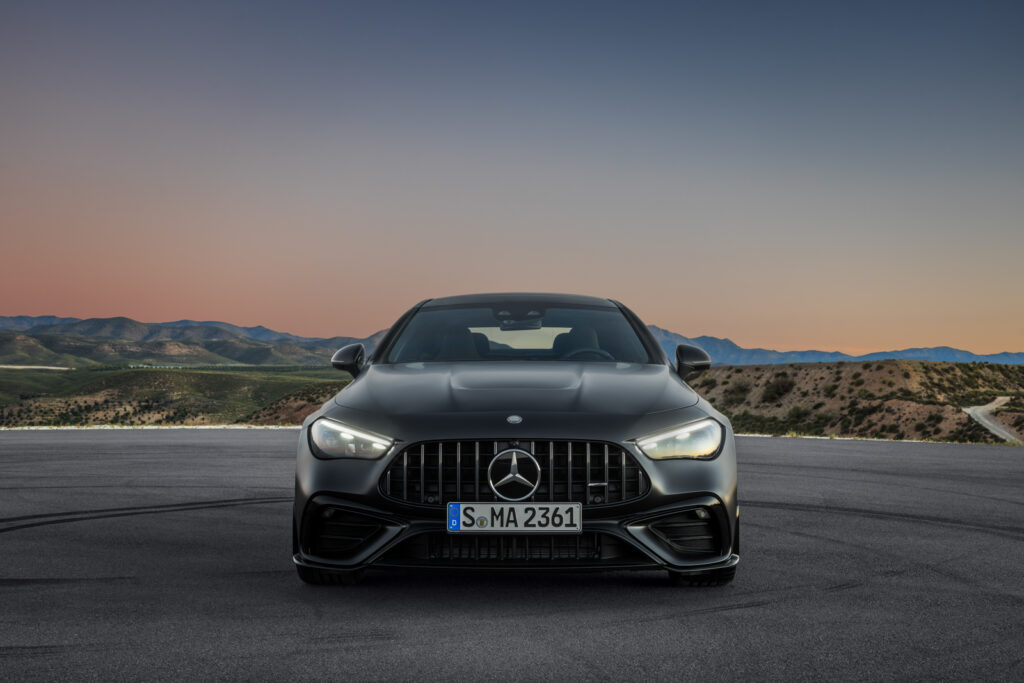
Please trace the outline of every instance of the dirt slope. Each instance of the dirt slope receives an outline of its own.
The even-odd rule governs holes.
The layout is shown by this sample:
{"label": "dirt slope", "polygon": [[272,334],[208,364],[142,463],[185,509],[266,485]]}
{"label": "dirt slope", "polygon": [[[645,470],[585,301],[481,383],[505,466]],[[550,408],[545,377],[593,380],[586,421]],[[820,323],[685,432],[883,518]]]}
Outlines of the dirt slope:
{"label": "dirt slope", "polygon": [[731,419],[738,432],[851,436],[897,439],[924,439],[990,442],[999,440],[965,414],[960,407],[986,404],[999,395],[1012,396],[1006,410],[1018,409],[1024,399],[1024,367],[892,360],[878,362],[716,367],[695,381],[693,386]]}

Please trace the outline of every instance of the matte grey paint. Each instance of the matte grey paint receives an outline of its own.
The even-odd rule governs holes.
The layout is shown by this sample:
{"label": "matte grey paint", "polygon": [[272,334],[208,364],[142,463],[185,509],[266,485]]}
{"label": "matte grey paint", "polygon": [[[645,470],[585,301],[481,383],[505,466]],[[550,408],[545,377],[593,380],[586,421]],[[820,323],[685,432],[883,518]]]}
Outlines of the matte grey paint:
{"label": "matte grey paint", "polygon": [[[438,440],[523,440],[570,439],[614,442],[633,453],[651,481],[651,490],[645,498],[622,504],[584,510],[584,530],[611,532],[647,552],[653,566],[685,571],[703,571],[735,565],[739,558],[731,547],[712,561],[675,556],[644,533],[644,520],[695,505],[721,506],[726,538],[733,539],[738,522],[736,453],[730,422],[687,385],[660,352],[661,362],[648,364],[598,362],[528,361],[384,364],[376,360],[384,355],[375,352],[352,383],[305,420],[298,440],[294,526],[300,530],[309,501],[323,497],[390,520],[388,531],[348,561],[327,563],[296,553],[296,564],[342,570],[366,567],[409,533],[444,530],[444,510],[385,499],[378,485],[393,456],[409,443]],[[679,459],[653,461],[642,453],[632,440],[710,416],[726,428],[720,455],[711,460]],[[323,416],[398,440],[380,460],[319,459],[309,450],[308,425]],[[476,295],[435,300],[446,305],[539,296],[589,305],[618,306],[635,321],[635,315],[613,301],[555,295]],[[656,352],[657,344],[641,323],[636,330]],[[410,313],[405,314],[383,340],[383,348]],[[510,413],[523,417],[522,424],[508,424]],[[416,306],[428,307],[439,304],[429,300]]]}

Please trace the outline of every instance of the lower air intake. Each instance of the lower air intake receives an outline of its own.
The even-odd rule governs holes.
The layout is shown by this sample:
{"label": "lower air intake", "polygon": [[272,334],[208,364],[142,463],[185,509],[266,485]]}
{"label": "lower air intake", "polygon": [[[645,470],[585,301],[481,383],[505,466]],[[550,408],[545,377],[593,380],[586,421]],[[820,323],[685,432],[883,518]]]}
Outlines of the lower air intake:
{"label": "lower air intake", "polygon": [[353,556],[358,550],[382,531],[384,527],[379,520],[341,508],[323,507],[308,516],[303,535],[307,554],[327,559],[340,560]]}
{"label": "lower air intake", "polygon": [[688,554],[718,554],[720,547],[719,525],[713,516],[705,508],[692,509],[668,517],[662,518],[650,524],[650,529],[656,537],[677,553]]}

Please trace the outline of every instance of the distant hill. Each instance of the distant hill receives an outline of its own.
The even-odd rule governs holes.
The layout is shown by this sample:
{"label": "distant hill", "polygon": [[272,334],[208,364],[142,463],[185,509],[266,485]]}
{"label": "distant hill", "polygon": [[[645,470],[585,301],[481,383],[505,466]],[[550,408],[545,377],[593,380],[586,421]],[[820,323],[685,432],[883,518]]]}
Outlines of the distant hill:
{"label": "distant hill", "polygon": [[225,330],[239,336],[266,342],[309,342],[319,338],[307,338],[273,330],[262,326],[256,326],[244,327],[217,321],[203,321],[182,320],[157,324],[164,327],[192,329],[202,327]]}
{"label": "distant hill", "polygon": [[[258,326],[245,327],[217,321],[180,320],[162,323],[144,323],[125,317],[81,319],[51,316],[0,316],[0,364],[45,364],[86,366],[106,364],[162,364],[185,365],[216,364],[323,364],[335,350],[350,343],[362,342],[370,352],[385,334],[385,329],[365,338],[342,336],[327,338],[303,337]],[[905,349],[854,356],[842,353],[813,350],[799,351],[778,351],[760,348],[744,348],[727,339],[708,336],[688,337],[651,325],[650,329],[670,359],[674,358],[675,347],[681,343],[694,344],[708,351],[716,365],[749,365],[865,361],[893,359],[956,362],[984,362],[1015,365],[1024,364],[1024,353],[976,354],[947,346]]]}
{"label": "distant hill", "polygon": [[24,331],[42,325],[48,325],[65,322],[74,322],[79,320],[79,318],[51,316],[0,316],[0,330]]}
{"label": "distant hill", "polygon": [[21,365],[54,365],[83,368],[110,365],[194,366],[199,365],[326,365],[334,351],[348,343],[361,342],[372,348],[384,332],[366,338],[336,337],[328,339],[300,337],[259,327],[243,327],[217,322],[178,321],[171,323],[144,323],[124,317],[83,319],[63,319],[47,316],[36,318],[0,318],[0,364]]}
{"label": "distant hill", "polygon": [[1024,353],[1003,353],[983,355],[945,346],[924,348],[914,348],[874,353],[856,356],[843,353],[811,350],[803,351],[780,351],[758,348],[749,349],[740,347],[728,339],[706,336],[690,338],[650,325],[650,329],[670,359],[674,359],[675,348],[679,344],[691,344],[701,347],[710,354],[715,365],[760,365],[773,364],[870,361],[883,360],[918,360],[944,362],[984,362],[1015,365],[1024,364]]}

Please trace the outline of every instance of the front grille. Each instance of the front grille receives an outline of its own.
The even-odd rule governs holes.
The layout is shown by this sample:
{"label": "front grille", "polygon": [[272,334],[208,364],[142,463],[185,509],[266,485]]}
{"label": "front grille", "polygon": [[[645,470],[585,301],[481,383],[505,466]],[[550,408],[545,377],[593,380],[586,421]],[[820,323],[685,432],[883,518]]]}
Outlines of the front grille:
{"label": "front grille", "polygon": [[411,537],[386,554],[380,562],[391,565],[498,566],[520,565],[537,567],[567,565],[608,564],[633,565],[650,563],[649,559],[630,545],[610,535],[592,532],[575,535],[464,535],[433,532]]}
{"label": "front grille", "polygon": [[703,508],[697,508],[660,519],[650,524],[651,531],[663,542],[676,552],[689,554],[698,553],[705,554],[719,552],[720,545],[719,536],[719,527],[714,518]]}
{"label": "front grille", "polygon": [[376,519],[344,509],[331,507],[323,507],[310,514],[305,525],[304,539],[306,548],[311,556],[333,559],[344,559],[349,557],[383,530],[383,524]]}
{"label": "front grille", "polygon": [[406,502],[440,507],[449,502],[502,502],[491,489],[487,479],[488,466],[496,454],[513,447],[529,450],[540,464],[540,484],[529,502],[579,502],[589,506],[623,503],[642,497],[650,490],[649,480],[632,454],[612,443],[556,440],[518,441],[436,441],[411,445],[396,455],[381,480],[381,489],[386,496]]}

